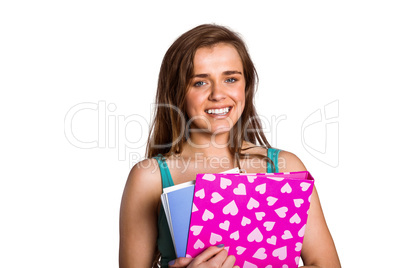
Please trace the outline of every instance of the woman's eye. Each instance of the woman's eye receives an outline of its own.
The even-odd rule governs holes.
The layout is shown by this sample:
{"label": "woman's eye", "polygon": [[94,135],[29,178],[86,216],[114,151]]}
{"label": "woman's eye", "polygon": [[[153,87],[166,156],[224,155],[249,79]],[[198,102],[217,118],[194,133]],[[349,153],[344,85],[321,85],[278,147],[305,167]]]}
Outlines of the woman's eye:
{"label": "woman's eye", "polygon": [[193,85],[196,87],[200,87],[206,84],[205,82],[201,81],[197,82]]}
{"label": "woman's eye", "polygon": [[235,78],[230,78],[226,80],[226,82],[231,83],[233,83],[237,81]]}

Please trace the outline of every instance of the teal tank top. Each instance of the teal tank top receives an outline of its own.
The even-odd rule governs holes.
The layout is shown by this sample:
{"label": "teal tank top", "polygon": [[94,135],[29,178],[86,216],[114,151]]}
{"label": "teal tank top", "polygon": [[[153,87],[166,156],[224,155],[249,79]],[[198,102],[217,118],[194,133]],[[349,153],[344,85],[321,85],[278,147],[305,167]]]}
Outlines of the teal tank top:
{"label": "teal tank top", "polygon": [[[158,223],[158,236],[157,241],[158,249],[161,254],[161,268],[168,268],[168,262],[171,260],[176,259],[173,242],[171,237],[167,220],[165,213],[162,206],[161,207],[159,212]],[[171,175],[164,157],[160,153],[158,156],[154,157],[158,162],[161,174],[162,184],[163,188],[169,187],[174,185]],[[267,168],[267,173],[278,172],[278,157],[280,150],[273,148],[269,148],[267,151],[267,155],[272,161],[274,165],[273,167],[268,161]]]}

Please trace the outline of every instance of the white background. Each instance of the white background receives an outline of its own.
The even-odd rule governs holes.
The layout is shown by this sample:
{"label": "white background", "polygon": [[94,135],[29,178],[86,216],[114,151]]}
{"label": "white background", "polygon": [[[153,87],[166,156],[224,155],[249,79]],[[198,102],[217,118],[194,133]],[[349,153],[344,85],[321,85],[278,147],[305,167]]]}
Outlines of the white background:
{"label": "white background", "polygon": [[[202,23],[216,23],[231,27],[244,37],[261,79],[255,104],[260,115],[273,123],[266,128],[271,145],[297,154],[315,178],[325,215],[344,267],[395,267],[400,264],[401,242],[400,156],[402,132],[399,125],[402,111],[398,93],[402,88],[402,8],[398,1],[286,1],[263,4],[244,1],[113,1],[3,1],[0,5],[0,112],[1,120],[0,143],[0,267],[118,267],[118,220],[121,195],[130,167],[143,156],[160,63],[167,48],[182,33]],[[311,114],[318,115],[326,105],[330,119],[311,125],[302,124]],[[91,149],[86,149],[76,141],[99,142]],[[76,107],[96,107],[77,112],[71,117]],[[73,133],[76,140],[69,137],[67,133]],[[273,124],[275,117],[283,119]]]}

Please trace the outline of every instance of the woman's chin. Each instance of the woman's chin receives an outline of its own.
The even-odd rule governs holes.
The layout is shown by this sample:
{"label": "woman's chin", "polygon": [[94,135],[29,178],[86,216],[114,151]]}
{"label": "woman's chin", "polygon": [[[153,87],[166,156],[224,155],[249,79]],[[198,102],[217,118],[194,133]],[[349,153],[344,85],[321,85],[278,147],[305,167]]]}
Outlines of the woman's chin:
{"label": "woman's chin", "polygon": [[212,129],[211,133],[213,134],[211,135],[216,135],[225,134],[229,133],[232,129],[231,127],[223,126],[221,127],[217,127],[219,128]]}
{"label": "woman's chin", "polygon": [[[232,126],[224,125],[220,125],[218,126],[213,126],[210,128],[195,128],[194,126],[191,128],[194,132],[194,134],[197,133],[202,133],[203,135],[208,134],[206,135],[216,136],[224,134],[229,134],[232,130],[233,132],[233,128]],[[192,132],[191,130],[189,131]]]}

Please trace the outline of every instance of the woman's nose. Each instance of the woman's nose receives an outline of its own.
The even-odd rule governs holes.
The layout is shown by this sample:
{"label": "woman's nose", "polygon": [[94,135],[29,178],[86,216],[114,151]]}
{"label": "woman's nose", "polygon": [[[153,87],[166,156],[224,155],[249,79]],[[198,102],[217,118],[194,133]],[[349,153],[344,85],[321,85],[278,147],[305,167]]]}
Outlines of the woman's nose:
{"label": "woman's nose", "polygon": [[219,84],[220,83],[213,83],[211,87],[211,92],[209,98],[209,100],[214,101],[218,101],[222,100],[226,98],[225,89],[224,91],[224,86]]}

